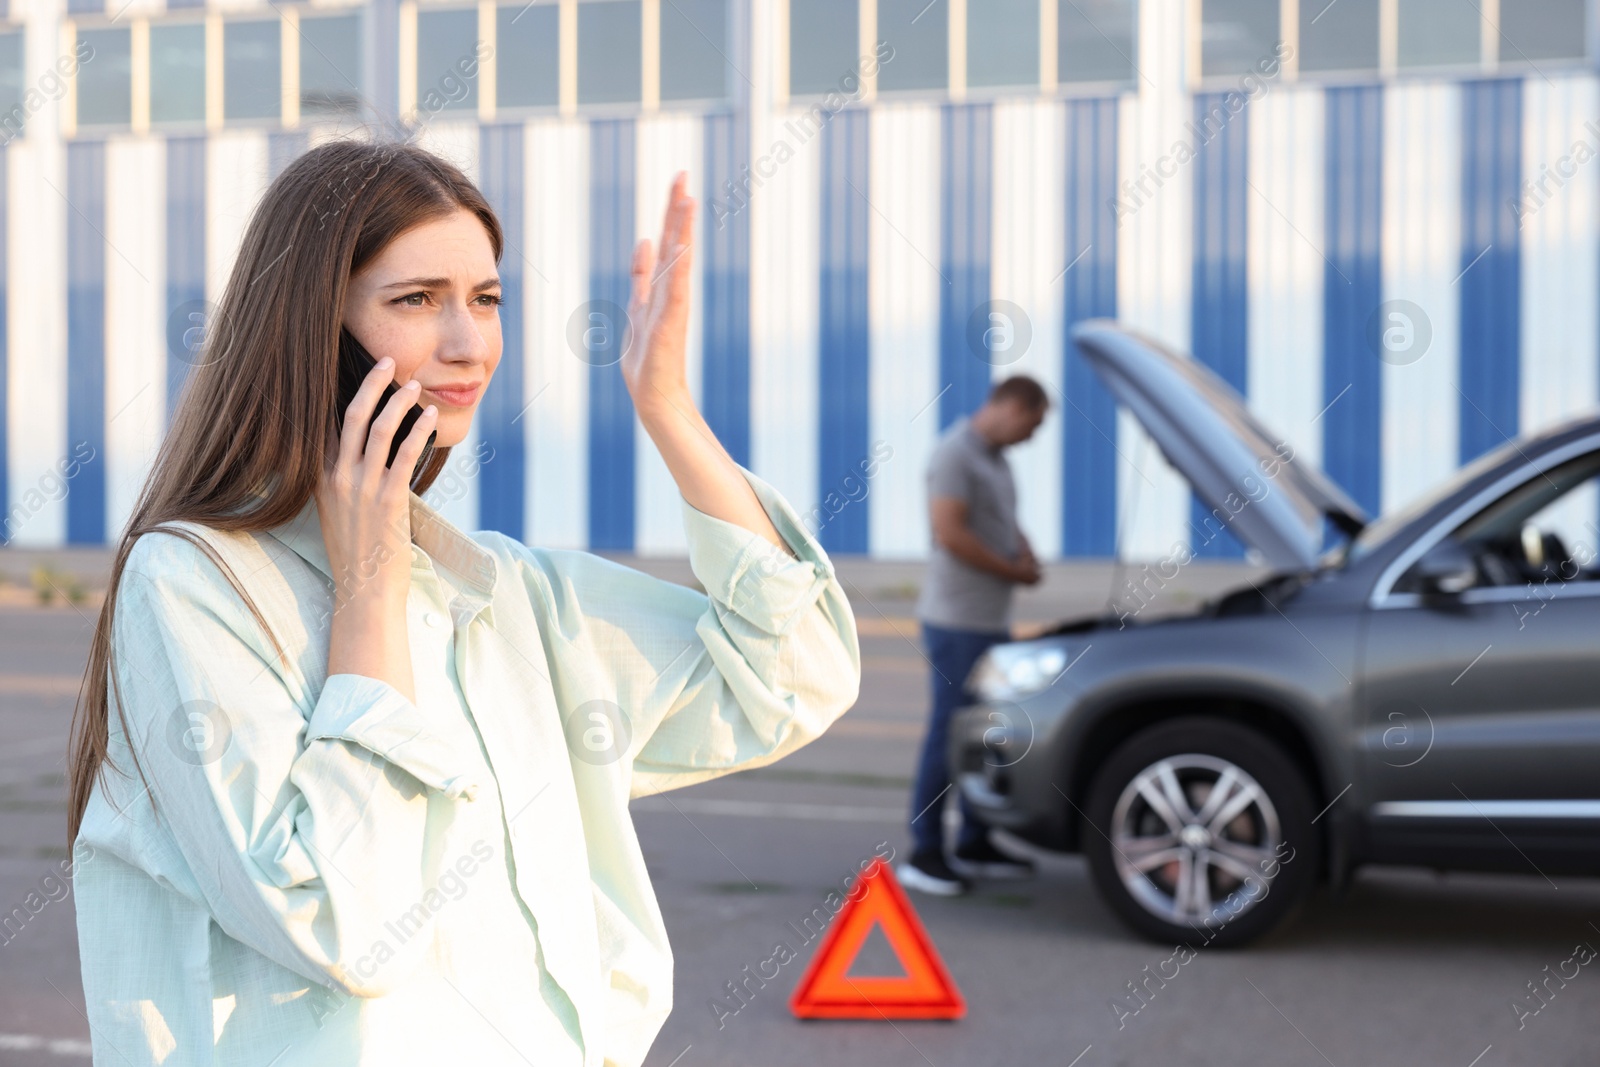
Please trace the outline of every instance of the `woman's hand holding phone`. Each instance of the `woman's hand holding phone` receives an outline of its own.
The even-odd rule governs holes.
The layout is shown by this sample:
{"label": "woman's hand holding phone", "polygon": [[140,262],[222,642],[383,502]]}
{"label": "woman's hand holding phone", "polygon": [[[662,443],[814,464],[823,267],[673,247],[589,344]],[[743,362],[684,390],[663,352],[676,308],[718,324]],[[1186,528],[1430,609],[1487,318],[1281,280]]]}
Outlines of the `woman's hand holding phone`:
{"label": "woman's hand holding phone", "polygon": [[373,412],[382,393],[395,374],[392,359],[379,360],[346,408],[334,461],[317,486],[316,497],[322,532],[336,586],[327,674],[352,673],[383,679],[414,701],[405,611],[411,569],[410,476],[437,420],[437,409],[429,404],[400,445],[393,467],[385,465],[397,427],[415,402],[420,388],[415,379],[398,388],[374,419]]}

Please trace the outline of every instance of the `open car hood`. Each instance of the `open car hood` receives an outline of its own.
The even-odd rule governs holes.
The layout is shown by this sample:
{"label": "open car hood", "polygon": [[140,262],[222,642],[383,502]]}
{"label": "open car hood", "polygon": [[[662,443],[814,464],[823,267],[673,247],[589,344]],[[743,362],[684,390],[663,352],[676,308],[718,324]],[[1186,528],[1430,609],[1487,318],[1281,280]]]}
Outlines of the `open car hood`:
{"label": "open car hood", "polygon": [[1298,458],[1291,447],[1256,421],[1237,392],[1206,366],[1105,318],[1082,322],[1072,330],[1072,340],[1119,404],[1126,406],[1155,441],[1169,463],[1187,479],[1195,492],[1242,542],[1255,549],[1275,568],[1314,568],[1322,549],[1325,517],[1353,536],[1370,520],[1364,511],[1318,469]]}

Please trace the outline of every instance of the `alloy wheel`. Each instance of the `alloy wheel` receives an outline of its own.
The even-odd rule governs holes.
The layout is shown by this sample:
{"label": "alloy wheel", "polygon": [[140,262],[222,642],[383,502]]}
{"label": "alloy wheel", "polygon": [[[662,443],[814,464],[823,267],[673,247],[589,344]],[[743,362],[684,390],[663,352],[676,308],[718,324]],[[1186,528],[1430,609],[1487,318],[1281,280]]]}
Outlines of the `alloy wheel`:
{"label": "alloy wheel", "polygon": [[1272,862],[1283,839],[1279,816],[1271,797],[1251,775],[1228,760],[1197,752],[1161,758],[1144,768],[1125,785],[1113,810],[1109,837],[1116,871],[1129,895],[1155,917],[1178,926],[1209,926],[1231,921],[1253,908],[1263,897],[1277,866]]}

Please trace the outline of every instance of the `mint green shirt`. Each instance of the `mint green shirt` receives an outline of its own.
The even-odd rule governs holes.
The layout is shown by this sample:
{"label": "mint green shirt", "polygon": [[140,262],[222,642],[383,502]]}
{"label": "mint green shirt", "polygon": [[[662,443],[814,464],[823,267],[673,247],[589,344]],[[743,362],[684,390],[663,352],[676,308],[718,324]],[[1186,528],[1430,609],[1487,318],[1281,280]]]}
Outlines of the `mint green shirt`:
{"label": "mint green shirt", "polygon": [[266,534],[229,534],[183,522],[224,558],[289,654],[280,661],[245,603],[202,550],[172,534],[144,534],[130,550],[113,625],[115,678],[156,807],[132,764],[115,704],[111,710],[110,769],[92,791],[75,851],[75,889],[82,975],[96,1065],[339,1067],[444,1063],[603,1067],[640,1064],[672,1007],[672,954],[627,805],[630,799],[770,763],[816,738],[857,700],[861,663],[854,617],[828,557],[776,489],[740,467],[796,560],[755,533],[682,503],[691,567],[705,594],[584,551],[532,548],[493,530],[464,534],[413,493],[411,586],[406,607],[416,700],[368,675],[326,673],[336,577],[331,573],[313,498],[296,519]]}

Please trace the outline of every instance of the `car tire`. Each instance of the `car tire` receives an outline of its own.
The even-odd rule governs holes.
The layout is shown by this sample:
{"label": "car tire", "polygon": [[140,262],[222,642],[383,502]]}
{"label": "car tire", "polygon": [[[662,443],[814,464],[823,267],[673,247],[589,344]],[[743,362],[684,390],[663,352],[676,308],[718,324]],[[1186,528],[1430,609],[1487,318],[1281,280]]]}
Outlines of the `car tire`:
{"label": "car tire", "polygon": [[1315,882],[1319,850],[1313,818],[1313,793],[1303,771],[1280,746],[1256,731],[1227,720],[1196,716],[1167,720],[1140,731],[1115,749],[1092,779],[1082,810],[1088,824],[1080,827],[1080,840],[1098,891],[1115,913],[1136,932],[1161,943],[1222,946],[1243,944],[1283,924],[1303,904]]}

